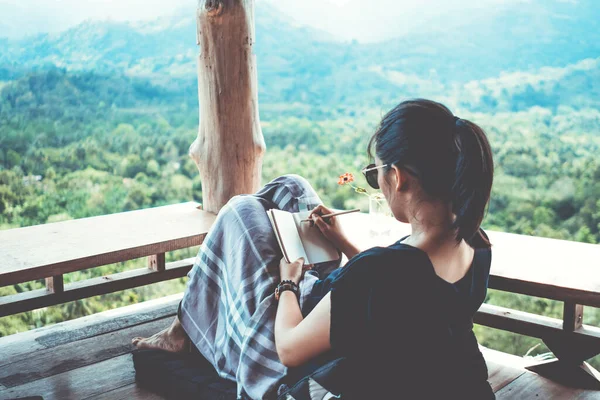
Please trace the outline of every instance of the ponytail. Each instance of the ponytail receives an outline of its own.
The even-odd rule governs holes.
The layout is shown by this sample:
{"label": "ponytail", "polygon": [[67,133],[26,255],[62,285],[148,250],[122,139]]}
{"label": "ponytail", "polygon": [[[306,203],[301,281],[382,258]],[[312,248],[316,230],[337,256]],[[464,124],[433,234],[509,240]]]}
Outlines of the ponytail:
{"label": "ponytail", "polygon": [[373,159],[373,146],[377,156],[388,170],[394,165],[413,171],[424,193],[433,198],[439,199],[450,204],[455,218],[449,228],[455,232],[457,242],[464,240],[473,247],[490,247],[490,242],[480,228],[490,196],[493,178],[493,162],[491,149],[484,131],[474,123],[454,116],[450,110],[440,103],[423,99],[416,99],[403,102],[386,114],[369,142],[367,150],[368,157]]}
{"label": "ponytail", "polygon": [[457,153],[454,183],[451,189],[452,210],[456,217],[451,227],[456,231],[456,239],[459,243],[463,239],[468,243],[472,245],[479,242],[481,247],[491,247],[490,242],[481,232],[479,228],[484,217],[486,204],[489,200],[493,177],[493,160],[490,146],[483,130],[475,124],[469,121],[455,117],[455,143],[457,147]]}

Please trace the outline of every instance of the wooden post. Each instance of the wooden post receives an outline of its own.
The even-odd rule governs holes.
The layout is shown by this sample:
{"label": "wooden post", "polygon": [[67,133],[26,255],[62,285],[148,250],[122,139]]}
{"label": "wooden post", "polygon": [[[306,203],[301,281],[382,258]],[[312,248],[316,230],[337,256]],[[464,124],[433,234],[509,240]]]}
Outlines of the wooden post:
{"label": "wooden post", "polygon": [[189,154],[198,167],[202,181],[203,209],[215,213],[232,197],[238,194],[255,193],[261,186],[262,160],[266,148],[259,121],[258,107],[256,63],[252,48],[254,41],[254,0],[199,0],[197,12],[197,42],[200,47],[198,63],[198,83],[200,124],[197,138],[190,147]]}
{"label": "wooden post", "polygon": [[572,332],[578,329],[582,326],[583,322],[583,305],[577,304],[570,302],[565,301],[563,311],[563,330],[568,332]]}
{"label": "wooden post", "polygon": [[166,266],[165,257],[165,253],[160,253],[158,254],[149,256],[148,259],[148,268],[154,271],[160,272],[161,271],[165,271]]}
{"label": "wooden post", "polygon": [[575,335],[576,331],[583,327],[583,305],[565,300],[563,311],[563,331],[557,334],[544,336],[543,341],[554,354],[556,358],[526,367],[531,371],[568,386],[593,390],[600,390],[600,373],[584,360],[596,356],[600,351],[600,344],[585,337]]}
{"label": "wooden post", "polygon": [[47,291],[51,293],[60,293],[64,292],[64,286],[63,275],[61,274],[59,275],[54,276],[46,278],[45,279],[45,283]]}

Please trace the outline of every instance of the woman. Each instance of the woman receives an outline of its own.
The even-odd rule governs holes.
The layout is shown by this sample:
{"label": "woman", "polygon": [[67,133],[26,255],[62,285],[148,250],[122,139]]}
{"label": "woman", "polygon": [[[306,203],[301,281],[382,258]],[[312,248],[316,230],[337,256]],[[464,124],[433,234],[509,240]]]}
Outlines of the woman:
{"label": "woman", "polygon": [[[320,204],[313,210],[310,217],[323,234],[350,259],[346,265],[317,280],[315,272],[304,273],[303,260],[279,263],[280,277],[278,300],[255,293],[258,305],[247,319],[242,313],[228,320],[252,320],[259,311],[265,302],[275,310],[274,337],[276,354],[284,366],[297,368],[323,358],[346,357],[349,365],[347,386],[342,398],[469,398],[478,399],[495,398],[487,381],[487,370],[472,330],[472,317],[485,298],[491,257],[490,243],[480,226],[491,191],[493,172],[491,149],[483,131],[474,123],[455,117],[444,105],[426,100],[414,100],[400,103],[384,117],[369,144],[368,153],[375,163],[364,170],[367,180],[372,187],[381,189],[396,220],[412,224],[412,234],[385,248],[375,247],[362,252],[342,230],[334,217],[325,222],[320,216],[330,211]],[[155,347],[180,351],[193,328],[187,327],[183,312],[170,328],[148,339],[134,341],[141,347]],[[244,351],[268,354],[270,336],[266,333],[255,337],[257,346],[241,344],[242,354],[228,370],[243,366]],[[240,396],[260,397],[269,395],[275,385],[256,391],[252,379],[233,373],[240,386]],[[209,340],[195,339],[191,333],[192,341],[220,372],[227,370],[215,356],[214,346],[207,350]],[[196,286],[193,294],[188,286],[182,305],[202,291],[202,286]],[[280,382],[285,374],[273,368],[275,382]],[[269,326],[270,317],[259,326]],[[260,270],[243,263],[251,271]],[[226,318],[213,318],[212,324]],[[220,299],[228,295],[221,291]]]}

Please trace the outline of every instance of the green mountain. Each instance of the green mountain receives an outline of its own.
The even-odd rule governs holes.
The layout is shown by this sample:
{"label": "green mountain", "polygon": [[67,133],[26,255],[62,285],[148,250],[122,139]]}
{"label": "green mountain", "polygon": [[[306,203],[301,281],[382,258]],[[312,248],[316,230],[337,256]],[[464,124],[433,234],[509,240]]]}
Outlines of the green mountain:
{"label": "green mountain", "polygon": [[[386,106],[400,98],[424,95],[478,110],[497,106],[488,99],[490,93],[498,91],[497,84],[508,86],[500,88],[501,104],[516,101],[517,109],[556,100],[544,101],[549,89],[546,80],[556,81],[554,72],[563,69],[572,77],[576,69],[579,78],[573,78],[581,93],[587,87],[592,89],[586,100],[569,98],[566,103],[576,102],[587,106],[597,104],[597,62],[593,60],[600,55],[600,10],[593,0],[581,0],[574,2],[533,0],[526,2],[510,2],[492,9],[474,9],[468,15],[455,14],[437,17],[418,30],[386,42],[365,44],[336,42],[322,32],[298,27],[284,15],[263,3],[258,3],[256,10],[256,43],[261,103],[308,103],[312,105]],[[72,70],[92,70],[98,73],[119,71],[131,76],[147,78],[160,85],[175,85],[190,96],[194,96],[196,67],[195,20],[192,12],[141,24],[88,21],[59,34],[44,34],[21,40],[0,39],[0,79],[11,79],[26,71],[52,65]],[[519,86],[507,81],[507,74],[518,80],[519,72],[537,76],[535,84]],[[586,73],[579,62],[589,58],[592,65]],[[478,88],[476,101],[471,99],[473,87]]]}

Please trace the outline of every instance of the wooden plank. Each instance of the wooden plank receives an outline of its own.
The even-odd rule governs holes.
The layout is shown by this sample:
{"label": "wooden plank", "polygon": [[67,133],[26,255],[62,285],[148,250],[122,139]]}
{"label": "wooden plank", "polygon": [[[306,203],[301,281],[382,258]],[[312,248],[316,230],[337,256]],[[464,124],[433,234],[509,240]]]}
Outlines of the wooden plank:
{"label": "wooden plank", "polygon": [[169,263],[163,271],[156,271],[146,268],[142,268],[76,282],[66,285],[63,292],[57,293],[50,293],[45,289],[41,289],[23,292],[12,295],[0,297],[0,317],[75,300],[141,286],[186,276],[193,264],[195,258],[190,258]]}
{"label": "wooden plank", "polygon": [[41,350],[72,342],[156,320],[169,316],[175,315],[178,304],[182,297],[183,293],[169,296],[107,311],[68,321],[0,338],[0,366]]}
{"label": "wooden plank", "polygon": [[[530,282],[556,288],[559,292],[566,289],[572,289],[586,296],[590,296],[589,301],[600,308],[600,275],[596,273],[600,265],[600,246],[592,244],[490,231],[489,236],[493,246],[492,269],[492,275],[523,282]],[[564,297],[559,293],[555,297]]]}
{"label": "wooden plank", "polygon": [[0,399],[6,399],[30,396],[43,396],[44,400],[56,400],[83,399],[134,383],[135,375],[131,354],[125,354],[98,363],[75,369],[22,385],[7,389],[0,392]]}
{"label": "wooden plank", "polygon": [[562,321],[557,319],[533,314],[483,303],[474,318],[474,322],[483,325],[529,336],[538,337],[542,337],[545,333],[554,334],[562,331]]}
{"label": "wooden plank", "polygon": [[[547,284],[534,281],[526,281],[509,277],[500,276],[492,270],[490,275],[489,284],[489,288],[514,293],[522,294],[561,301],[567,301],[579,304],[600,308],[599,292],[565,287],[558,284]],[[497,254],[493,251],[493,258]],[[525,265],[521,268],[527,268]]]}
{"label": "wooden plank", "polygon": [[23,385],[41,379],[99,362],[125,354],[129,353],[135,348],[131,343],[132,338],[138,336],[147,337],[169,326],[174,318],[173,315],[164,318],[77,341],[64,344],[29,354],[25,357],[14,358],[0,368],[0,384],[8,388]]}
{"label": "wooden plank", "polygon": [[565,331],[572,332],[578,329],[582,326],[583,320],[583,305],[577,304],[570,302],[565,302],[563,312],[563,328]]}
{"label": "wooden plank", "polygon": [[593,399],[598,400],[600,397],[600,392],[591,390],[577,389],[561,385],[534,373],[527,372],[511,382],[496,393],[496,400],[508,399],[506,400],[523,399],[563,400],[567,399],[572,400],[589,400]]}
{"label": "wooden plank", "polygon": [[0,286],[39,279],[84,269],[200,245],[216,218],[214,214],[198,209],[198,202],[185,203],[74,220],[0,231]]}
{"label": "wooden plank", "polygon": [[[562,330],[563,321],[558,319],[538,315],[483,303],[473,319],[475,323],[524,335],[541,338],[554,335],[567,334]],[[595,343],[600,343],[600,328],[584,325],[582,327],[570,333],[575,340],[588,340]]]}
{"label": "wooden plank", "polygon": [[150,270],[159,272],[160,271],[164,271],[166,267],[165,260],[165,253],[160,253],[158,254],[149,256],[148,259],[148,266]]}
{"label": "wooden plank", "polygon": [[45,281],[46,290],[50,293],[62,293],[64,290],[64,286],[63,275],[56,275],[58,276],[54,276],[46,278]]}
{"label": "wooden plank", "polygon": [[141,387],[134,383],[113,390],[108,392],[86,398],[85,400],[166,400],[166,398],[156,393],[150,391]]}
{"label": "wooden plank", "polygon": [[488,369],[488,380],[494,392],[498,391],[526,372],[524,368],[524,362],[523,358],[490,349],[480,346],[480,350],[484,356]]}

